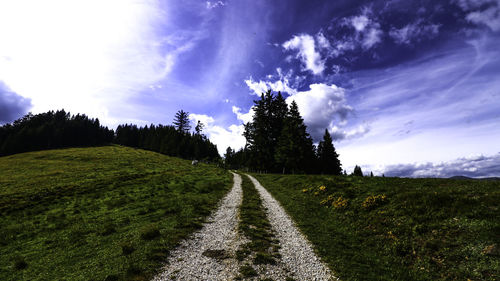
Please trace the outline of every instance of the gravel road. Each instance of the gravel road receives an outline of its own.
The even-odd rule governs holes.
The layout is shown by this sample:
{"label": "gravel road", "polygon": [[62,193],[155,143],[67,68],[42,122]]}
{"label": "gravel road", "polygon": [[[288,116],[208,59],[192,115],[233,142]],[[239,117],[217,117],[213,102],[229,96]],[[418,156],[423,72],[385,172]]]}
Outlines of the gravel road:
{"label": "gravel road", "polygon": [[[249,241],[238,233],[239,213],[239,207],[242,202],[241,176],[233,172],[234,182],[232,189],[221,201],[219,208],[210,217],[202,229],[194,233],[191,238],[182,242],[180,246],[171,252],[168,260],[161,273],[154,277],[153,281],[174,280],[233,280],[239,276],[240,263],[235,259],[235,253],[241,245]],[[281,206],[261,184],[254,178],[248,175],[255,186],[262,200],[270,222],[281,247],[279,251],[281,258],[276,265],[263,268],[265,277],[275,280],[285,280],[286,276],[291,276],[296,280],[337,280],[332,274],[328,268],[315,254],[310,243],[299,231]]]}

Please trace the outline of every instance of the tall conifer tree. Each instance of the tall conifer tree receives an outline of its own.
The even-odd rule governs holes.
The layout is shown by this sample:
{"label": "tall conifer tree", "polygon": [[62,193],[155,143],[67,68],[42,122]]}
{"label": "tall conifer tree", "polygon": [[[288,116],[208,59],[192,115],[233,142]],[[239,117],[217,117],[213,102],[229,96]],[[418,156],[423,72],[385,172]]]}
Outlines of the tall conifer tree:
{"label": "tall conifer tree", "polygon": [[318,155],[318,161],[319,167],[318,168],[321,173],[326,174],[341,175],[342,171],[341,164],[338,158],[339,155],[337,154],[333,144],[332,138],[327,129],[325,129],[325,133],[323,137],[323,140],[319,142],[317,151]]}
{"label": "tall conifer tree", "polygon": [[182,110],[179,110],[175,115],[173,123],[179,132],[188,133],[191,128],[190,124],[189,123],[189,113]]}
{"label": "tall conifer tree", "polygon": [[260,100],[254,101],[254,113],[252,122],[245,124],[245,130],[244,135],[247,141],[246,148],[249,154],[248,163],[252,169],[257,170],[270,172],[277,171],[277,167],[274,156],[278,141],[280,135],[283,127],[283,123],[287,115],[288,109],[287,105],[283,96],[279,92],[275,97],[270,90],[260,96]]}
{"label": "tall conifer tree", "polygon": [[296,173],[311,172],[314,165],[315,157],[313,142],[311,138],[307,132],[307,128],[299,112],[298,107],[294,100],[291,105],[283,126],[281,134],[278,141],[278,145],[276,149],[275,158],[278,165],[282,167],[283,174],[284,172]]}

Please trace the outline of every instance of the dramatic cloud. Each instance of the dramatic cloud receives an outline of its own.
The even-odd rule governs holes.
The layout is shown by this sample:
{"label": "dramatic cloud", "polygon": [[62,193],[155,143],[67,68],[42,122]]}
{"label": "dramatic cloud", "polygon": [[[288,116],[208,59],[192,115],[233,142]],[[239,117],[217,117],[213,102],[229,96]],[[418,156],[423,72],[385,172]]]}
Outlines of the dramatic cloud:
{"label": "dramatic cloud", "polygon": [[345,140],[353,139],[362,137],[370,131],[370,126],[367,124],[362,124],[352,129],[347,130],[344,128],[339,128],[339,127],[335,125],[329,129],[329,131],[333,139],[338,141]]}
{"label": "dramatic cloud", "polygon": [[[289,81],[290,75],[283,75],[278,68],[279,80],[272,82],[267,80],[255,82],[252,78],[245,80],[246,85],[251,89],[254,94],[258,95],[269,90],[276,92],[280,91],[288,94],[286,98],[287,103],[296,102],[312,137],[318,142],[323,135],[325,128],[329,130],[335,140],[341,140],[361,137],[369,131],[369,126],[366,124],[362,124],[355,128],[346,128],[348,116],[354,112],[354,109],[348,105],[345,96],[345,89],[332,84],[317,83],[309,85],[309,90],[305,91],[299,91],[291,87]],[[253,114],[253,108],[246,114],[241,113],[241,108],[233,106],[233,111],[239,120],[246,122],[250,121]]]}
{"label": "dramatic cloud", "polygon": [[179,54],[190,48],[186,45],[177,45],[180,40],[187,44],[186,40],[175,36],[176,46],[171,45],[175,37],[169,36],[165,37],[159,36],[156,29],[166,26],[168,19],[165,13],[155,1],[114,0],[110,1],[91,0],[87,1],[69,1],[50,0],[42,1],[0,1],[0,77],[11,89],[20,95],[32,100],[34,112],[64,108],[73,112],[82,112],[99,118],[107,123],[110,111],[124,110],[126,106],[126,99],[162,79],[170,72]]}
{"label": "dramatic cloud", "polygon": [[331,49],[331,45],[327,38],[325,36],[322,32],[319,32],[316,36],[316,41],[320,49],[324,49],[329,50]]}
{"label": "dramatic cloud", "polygon": [[[347,104],[344,93],[346,93],[344,89],[335,85],[320,84],[312,84],[309,86],[310,90],[298,92],[297,93],[286,98],[287,103],[296,102],[307,126],[308,126],[310,133],[316,141],[322,137],[325,129],[333,130],[334,126],[345,125],[348,115],[353,112],[353,108]],[[338,133],[336,136],[340,136]]]}
{"label": "dramatic cloud", "polygon": [[433,56],[414,61],[392,68],[386,68],[383,72],[376,70],[353,73],[349,93],[349,104],[356,105],[356,117],[349,120],[350,124],[366,122],[370,125],[370,132],[363,137],[340,143],[338,149],[343,164],[347,167],[364,164],[388,166],[403,163],[418,163],[450,161],[468,155],[484,154],[491,155],[500,151],[498,140],[500,136],[499,92],[500,82],[497,78],[500,61],[500,52],[497,47],[498,39],[470,41],[468,46],[451,50],[447,49],[434,53]]}
{"label": "dramatic cloud", "polygon": [[389,34],[394,40],[398,44],[403,44],[410,45],[414,41],[420,42],[424,38],[433,38],[437,36],[439,32],[439,25],[435,24],[426,24],[421,21],[423,20],[418,20],[418,21],[408,24],[403,27],[398,29],[393,27],[390,31]]}
{"label": "dramatic cloud", "polygon": [[365,15],[357,15],[359,16],[355,16],[350,19],[350,22],[357,32],[363,32],[370,22],[370,19]]}
{"label": "dramatic cloud", "polygon": [[22,97],[13,92],[0,80],[0,124],[4,123],[8,123],[13,121],[21,117],[28,112],[29,108],[32,106],[30,100]]}
{"label": "dramatic cloud", "polygon": [[[315,42],[314,38],[310,35],[306,34],[299,34],[301,35],[296,35],[291,39],[282,44],[282,45],[285,50],[294,50],[298,52],[296,57],[300,59],[304,65],[306,69],[310,71],[316,75],[321,74],[325,68],[325,62],[321,58],[320,53],[316,50],[315,46]],[[321,43],[323,45],[326,43],[322,40]]]}
{"label": "dramatic cloud", "polygon": [[[320,33],[321,37],[318,37],[318,43],[320,38],[323,46],[329,51],[326,57],[338,58],[350,51],[356,51],[357,54],[360,51],[367,52],[373,49],[382,43],[384,32],[382,29],[381,25],[370,8],[365,7],[361,10],[361,14],[349,17],[346,17],[332,21],[328,29],[331,33],[328,37]],[[349,60],[346,56],[344,60]]]}
{"label": "dramatic cloud", "polygon": [[500,0],[457,0],[456,2],[466,13],[467,11],[466,19],[471,22],[476,24],[480,24],[488,26],[492,31],[496,32],[500,30]]}
{"label": "dramatic cloud", "polygon": [[482,177],[492,177],[499,176],[500,166],[500,153],[492,156],[483,156],[483,155],[460,158],[452,161],[437,163],[404,164],[396,165],[390,165],[384,168],[384,172],[386,176],[403,177],[441,177],[445,178],[455,176]]}
{"label": "dramatic cloud", "polygon": [[483,24],[487,26],[492,30],[496,32],[500,30],[500,11],[498,6],[496,7],[491,7],[483,11],[476,11],[469,13],[466,17],[466,19],[474,23],[481,24]]}
{"label": "dramatic cloud", "polygon": [[[349,24],[354,28],[355,32],[355,41],[360,42],[363,49],[367,50],[373,47],[377,44],[381,42],[381,37],[383,33],[378,22],[372,18],[372,11],[368,8],[364,8],[361,15],[360,15],[345,19],[345,24]],[[345,43],[340,43],[338,48],[345,45]]]}
{"label": "dramatic cloud", "polygon": [[232,109],[233,113],[236,114],[238,120],[242,121],[243,123],[244,124],[245,124],[252,121],[254,113],[254,111],[253,107],[251,107],[248,113],[242,113],[240,108],[235,106],[233,106]]}
{"label": "dramatic cloud", "polygon": [[264,81],[260,80],[255,82],[251,76],[249,79],[243,80],[246,84],[252,91],[255,95],[259,96],[263,93],[268,92],[266,91],[271,90],[275,92],[279,92],[292,94],[296,92],[296,90],[291,88],[287,79],[281,80],[281,79],[273,82],[269,81]]}

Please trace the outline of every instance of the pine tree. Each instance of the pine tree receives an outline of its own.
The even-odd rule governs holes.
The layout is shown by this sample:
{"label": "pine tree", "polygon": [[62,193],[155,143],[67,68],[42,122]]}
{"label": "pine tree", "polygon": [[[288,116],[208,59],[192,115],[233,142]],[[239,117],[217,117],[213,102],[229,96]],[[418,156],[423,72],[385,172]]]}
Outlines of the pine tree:
{"label": "pine tree", "polygon": [[244,135],[247,141],[246,148],[249,157],[248,162],[251,168],[255,170],[272,172],[277,170],[277,166],[274,158],[275,152],[283,126],[283,122],[288,112],[288,108],[284,99],[279,92],[275,97],[270,90],[261,95],[260,100],[254,101],[254,111],[253,120],[245,125]]}
{"label": "pine tree", "polygon": [[361,166],[360,168],[357,164],[354,169],[353,174],[354,176],[358,176],[363,177],[363,172],[362,174]]}
{"label": "pine tree", "polygon": [[278,165],[282,167],[282,172],[300,173],[307,172],[311,172],[315,161],[315,155],[313,143],[311,138],[307,132],[307,128],[299,112],[298,107],[294,100],[291,105],[280,136],[278,142],[275,154],[275,158]]}
{"label": "pine tree", "polygon": [[324,133],[323,140],[319,142],[317,152],[318,153],[319,171],[324,174],[342,175],[342,171],[341,164],[338,158],[339,155],[336,153],[331,136],[326,128]]}
{"label": "pine tree", "polygon": [[233,169],[233,164],[234,160],[235,152],[231,147],[227,147],[226,152],[224,155],[225,164],[225,168],[228,169]]}
{"label": "pine tree", "polygon": [[370,173],[370,177],[374,177],[372,170]]}
{"label": "pine tree", "polygon": [[197,124],[195,128],[195,131],[197,135],[201,135],[202,130],[203,132],[204,124],[199,120],[198,119]]}
{"label": "pine tree", "polygon": [[175,115],[173,123],[175,127],[176,127],[178,131],[184,133],[188,133],[191,128],[191,127],[189,123],[189,113],[182,110],[179,110]]}

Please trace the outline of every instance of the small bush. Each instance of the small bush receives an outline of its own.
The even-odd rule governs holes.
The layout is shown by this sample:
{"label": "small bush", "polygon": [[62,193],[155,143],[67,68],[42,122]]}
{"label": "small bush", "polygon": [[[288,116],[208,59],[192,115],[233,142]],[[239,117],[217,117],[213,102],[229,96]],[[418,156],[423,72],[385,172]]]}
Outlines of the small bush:
{"label": "small bush", "polygon": [[14,260],[14,268],[17,270],[22,270],[26,268],[27,268],[28,265],[24,258],[20,256],[17,256]]}
{"label": "small bush", "polygon": [[134,264],[129,264],[129,267],[127,269],[127,275],[132,276],[136,275],[140,275],[143,271],[140,267]]}
{"label": "small bush", "polygon": [[132,244],[133,243],[126,241],[128,242],[125,242],[121,243],[122,254],[125,255],[130,255],[135,249]]}
{"label": "small bush", "polygon": [[115,226],[111,223],[106,223],[104,226],[104,227],[100,234],[104,236],[106,236],[116,232]]}
{"label": "small bush", "polygon": [[160,236],[160,232],[156,224],[151,224],[142,229],[142,230],[140,235],[143,240],[152,240]]}
{"label": "small bush", "polygon": [[339,196],[336,200],[332,202],[332,206],[336,209],[342,209],[347,207],[348,203],[348,199],[344,198],[341,196]]}
{"label": "small bush", "polygon": [[365,209],[370,210],[375,208],[379,206],[384,204],[387,200],[385,193],[384,195],[371,195],[366,198],[362,204],[362,205]]}

